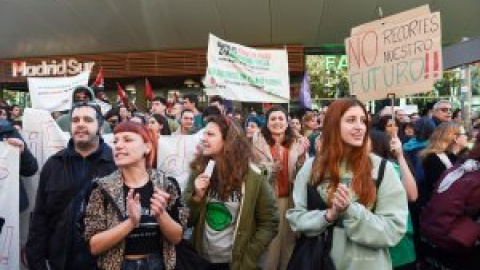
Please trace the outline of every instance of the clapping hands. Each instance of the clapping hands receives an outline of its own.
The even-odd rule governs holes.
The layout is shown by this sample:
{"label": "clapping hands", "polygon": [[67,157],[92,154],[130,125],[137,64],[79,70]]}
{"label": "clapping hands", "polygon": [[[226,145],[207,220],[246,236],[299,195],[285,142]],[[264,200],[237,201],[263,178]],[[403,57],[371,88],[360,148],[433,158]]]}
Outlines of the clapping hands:
{"label": "clapping hands", "polygon": [[150,201],[151,201],[151,212],[152,210],[154,216],[158,219],[162,216],[166,209],[170,198],[170,195],[164,191],[159,189],[160,188],[155,187],[153,195]]}

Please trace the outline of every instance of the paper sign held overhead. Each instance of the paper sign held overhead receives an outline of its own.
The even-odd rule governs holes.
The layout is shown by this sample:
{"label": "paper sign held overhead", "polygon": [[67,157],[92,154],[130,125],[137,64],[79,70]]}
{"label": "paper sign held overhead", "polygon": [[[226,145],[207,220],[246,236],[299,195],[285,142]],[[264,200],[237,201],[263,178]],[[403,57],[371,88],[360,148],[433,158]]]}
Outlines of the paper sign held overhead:
{"label": "paper sign held overhead", "polygon": [[280,103],[289,102],[290,97],[289,88],[288,58],[286,50],[258,50],[222,40],[212,35],[209,36],[208,57],[208,65],[205,78],[203,83],[208,90],[207,94],[215,93],[220,95],[227,99],[248,102],[269,102]]}
{"label": "paper sign held overhead", "polygon": [[386,98],[388,94],[394,94],[398,97],[416,93],[428,92],[432,89],[434,82],[442,77],[442,72],[441,21],[439,12],[430,13],[424,6],[413,10],[405,12],[359,26],[352,29],[352,34],[345,42],[347,57],[349,64],[349,81],[351,94],[356,96],[359,100],[366,101]]}
{"label": "paper sign held overhead", "polygon": [[28,78],[28,85],[31,96],[32,104],[32,108],[36,109],[50,111],[48,112],[70,110],[72,102],[72,94],[74,89],[79,86],[87,86],[90,73],[90,71],[86,71],[76,76],[68,77],[56,77],[34,78]]}

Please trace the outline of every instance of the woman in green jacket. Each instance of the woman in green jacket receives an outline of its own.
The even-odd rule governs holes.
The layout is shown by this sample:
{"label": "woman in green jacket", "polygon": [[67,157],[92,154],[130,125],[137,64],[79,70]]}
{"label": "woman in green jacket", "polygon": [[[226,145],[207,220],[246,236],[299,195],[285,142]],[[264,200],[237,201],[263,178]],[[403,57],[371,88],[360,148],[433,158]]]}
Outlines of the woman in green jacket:
{"label": "woman in green jacket", "polygon": [[[265,177],[258,168],[249,163],[252,156],[251,146],[235,123],[224,117],[215,116],[208,119],[202,143],[202,152],[194,160],[191,165],[192,173],[185,192],[185,201],[190,210],[189,224],[194,226],[193,244],[198,253],[210,262],[210,269],[225,269],[240,270],[257,268],[260,257],[276,234],[278,226],[278,217],[273,192]],[[210,160],[215,161],[215,166],[211,175],[205,171],[207,164]]]}
{"label": "woman in green jacket", "polygon": [[[381,161],[379,157],[372,155],[368,149],[368,117],[364,105],[354,99],[341,99],[332,103],[329,107],[325,117],[321,148],[314,158],[307,161],[299,173],[294,183],[293,199],[295,207],[287,211],[287,216],[293,231],[300,232],[307,236],[315,236],[320,234],[329,226],[333,226],[333,239],[330,255],[337,270],[376,269],[376,270],[393,269],[388,249],[397,244],[406,232],[407,208],[407,200],[405,191],[391,163],[387,162],[383,176],[383,180],[377,190],[375,180],[377,176]],[[307,210],[307,185],[316,189],[328,207],[324,210]]]}

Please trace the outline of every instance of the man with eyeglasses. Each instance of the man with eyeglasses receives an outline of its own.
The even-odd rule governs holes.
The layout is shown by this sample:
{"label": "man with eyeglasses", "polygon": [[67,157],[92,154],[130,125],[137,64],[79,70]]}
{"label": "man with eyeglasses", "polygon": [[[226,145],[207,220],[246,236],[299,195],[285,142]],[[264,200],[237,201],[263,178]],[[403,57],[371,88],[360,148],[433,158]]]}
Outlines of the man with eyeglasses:
{"label": "man with eyeglasses", "polygon": [[435,123],[435,127],[442,123],[444,122],[448,122],[452,120],[452,106],[450,102],[445,100],[441,100],[434,104],[433,109],[433,113],[432,118]]}
{"label": "man with eyeglasses", "polygon": [[81,209],[94,178],[101,177],[111,174],[116,168],[113,158],[111,149],[103,140],[100,135],[100,128],[103,122],[103,118],[100,107],[96,103],[89,101],[81,101],[74,104],[70,114],[71,120],[71,138],[66,148],[56,153],[47,160],[41,172],[36,198],[35,208],[32,215],[26,247],[26,252],[29,269],[38,270],[61,270],[65,269],[80,270],[95,269],[95,261],[90,254],[87,243],[83,240],[83,236],[75,223],[80,219]]}

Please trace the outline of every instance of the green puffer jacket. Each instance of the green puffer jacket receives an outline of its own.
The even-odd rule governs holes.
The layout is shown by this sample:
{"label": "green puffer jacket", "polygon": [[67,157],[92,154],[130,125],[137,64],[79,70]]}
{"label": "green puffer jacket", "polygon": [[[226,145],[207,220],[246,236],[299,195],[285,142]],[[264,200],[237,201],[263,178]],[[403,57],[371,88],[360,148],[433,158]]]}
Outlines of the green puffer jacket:
{"label": "green puffer jacket", "polygon": [[[255,165],[251,165],[247,177],[242,186],[242,199],[236,226],[232,251],[232,260],[230,263],[230,269],[235,270],[242,270],[257,269],[260,257],[277,233],[279,220],[275,201],[273,191],[266,179]],[[190,209],[189,225],[193,225],[195,227],[193,235],[193,245],[199,254],[204,255],[203,239],[205,231],[206,198],[199,202],[195,202],[192,198],[194,190],[194,181],[199,173],[192,173],[185,191],[184,196],[186,204]]]}

